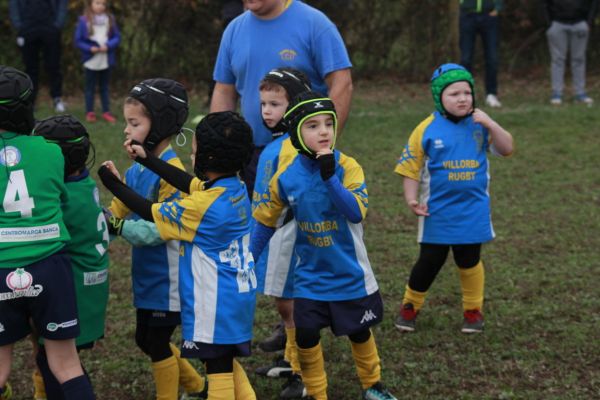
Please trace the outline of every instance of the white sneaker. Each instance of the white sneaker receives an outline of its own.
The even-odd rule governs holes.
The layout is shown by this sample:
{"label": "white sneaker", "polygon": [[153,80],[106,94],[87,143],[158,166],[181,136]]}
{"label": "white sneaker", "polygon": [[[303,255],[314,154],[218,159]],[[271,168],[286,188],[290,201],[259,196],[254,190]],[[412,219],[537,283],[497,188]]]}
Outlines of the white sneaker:
{"label": "white sneaker", "polygon": [[53,103],[54,101],[54,109],[56,113],[64,113],[66,110],[66,106],[65,104],[60,97],[56,97],[58,98],[54,98]]}
{"label": "white sneaker", "polygon": [[486,98],[485,103],[489,106],[493,108],[499,108],[503,106],[495,94],[488,94]]}

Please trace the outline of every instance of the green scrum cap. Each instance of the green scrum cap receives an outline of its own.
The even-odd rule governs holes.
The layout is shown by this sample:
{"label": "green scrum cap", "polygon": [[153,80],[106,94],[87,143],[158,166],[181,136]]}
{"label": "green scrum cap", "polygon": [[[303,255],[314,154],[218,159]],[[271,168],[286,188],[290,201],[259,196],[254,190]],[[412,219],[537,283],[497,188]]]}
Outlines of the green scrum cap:
{"label": "green scrum cap", "polygon": [[440,112],[442,115],[446,115],[447,113],[443,106],[441,98],[442,93],[446,87],[456,82],[465,81],[470,85],[473,97],[473,108],[475,103],[474,80],[472,74],[465,68],[459,64],[447,63],[435,69],[431,78],[431,90],[436,110]]}

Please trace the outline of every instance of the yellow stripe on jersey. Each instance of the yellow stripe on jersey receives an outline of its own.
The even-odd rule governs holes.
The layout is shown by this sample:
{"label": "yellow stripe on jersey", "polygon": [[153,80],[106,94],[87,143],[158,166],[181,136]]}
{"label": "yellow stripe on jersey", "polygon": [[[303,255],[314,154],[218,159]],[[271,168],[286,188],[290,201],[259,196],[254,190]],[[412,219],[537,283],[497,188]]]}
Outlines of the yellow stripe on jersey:
{"label": "yellow stripe on jersey", "polygon": [[279,154],[278,169],[286,169],[299,154],[297,149],[293,145],[289,137],[282,142],[281,149]]}
{"label": "yellow stripe on jersey", "polygon": [[203,181],[196,177],[194,177],[191,182],[190,185],[189,192],[190,194],[196,191],[201,191],[203,190],[205,181]]}
{"label": "yellow stripe on jersey", "polygon": [[278,227],[278,221],[286,206],[281,199],[279,193],[279,176],[287,169],[287,165],[286,168],[279,168],[271,180],[269,185],[270,199],[268,202],[260,202],[253,212],[253,217],[259,222],[269,227],[276,228]]}
{"label": "yellow stripe on jersey", "polygon": [[[122,219],[124,219],[130,212],[129,208],[120,200],[116,197],[113,197],[111,201],[111,206],[110,204],[109,211],[116,217]],[[126,180],[127,179],[123,178],[123,183],[127,184]]]}
{"label": "yellow stripe on jersey", "polygon": [[344,170],[343,186],[351,192],[357,200],[363,220],[366,216],[368,207],[368,195],[365,180],[364,173],[362,169],[355,159],[344,154],[340,154],[339,164],[341,165]]}
{"label": "yellow stripe on jersey", "polygon": [[204,191],[195,191],[185,198],[170,202],[160,203],[156,203],[152,205],[152,213],[155,224],[162,239],[167,240],[181,240],[189,242],[193,242],[198,230],[198,228],[206,212],[217,198],[227,189],[223,187],[217,187]]}
{"label": "yellow stripe on jersey", "polygon": [[[159,183],[159,190],[157,202],[163,202],[167,200],[172,199],[174,194],[179,190],[177,189],[162,179],[161,179]],[[177,168],[186,171],[181,161],[178,157],[172,157],[167,163]]]}
{"label": "yellow stripe on jersey", "polygon": [[432,114],[418,125],[413,131],[410,136],[407,144],[404,148],[401,156],[398,161],[395,171],[397,173],[417,181],[420,181],[420,174],[425,160],[425,156],[422,144],[423,135],[426,129],[434,119],[434,115]]}

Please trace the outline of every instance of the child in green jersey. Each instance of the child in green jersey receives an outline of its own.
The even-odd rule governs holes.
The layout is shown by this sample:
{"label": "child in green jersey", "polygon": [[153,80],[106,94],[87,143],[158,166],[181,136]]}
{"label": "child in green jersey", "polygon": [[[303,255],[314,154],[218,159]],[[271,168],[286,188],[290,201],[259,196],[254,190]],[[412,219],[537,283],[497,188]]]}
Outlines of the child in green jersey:
{"label": "child in green jersey", "polygon": [[33,86],[28,76],[22,72],[8,66],[0,66],[0,183],[0,196],[3,200],[0,209],[0,314],[0,399],[8,398],[10,391],[7,384],[12,362],[12,351],[14,343],[30,334],[33,328],[44,339],[49,367],[59,384],[64,400],[86,400],[95,399],[90,382],[84,373],[75,346],[75,339],[80,333],[71,265],[64,249],[71,238],[64,224],[60,200],[67,201],[67,192],[64,181],[64,161],[58,147],[47,143],[43,138],[28,136],[33,128]]}
{"label": "child in green jersey", "polygon": [[[58,144],[62,151],[65,162],[65,180],[68,196],[68,200],[62,204],[63,220],[72,237],[65,248],[70,258],[74,276],[81,333],[76,340],[77,349],[88,349],[94,347],[94,342],[104,336],[104,325],[109,292],[108,281],[108,255],[107,251],[109,239],[107,225],[99,201],[99,193],[95,182],[90,176],[86,164],[90,151],[90,139],[86,128],[75,118],[69,115],[62,115],[48,118],[37,123],[33,135],[44,137],[47,142]],[[35,399],[53,398],[51,394],[56,392],[56,382],[49,370],[45,350],[42,345],[36,357],[37,363],[44,378],[34,373]],[[44,389],[44,384],[51,389],[46,396]]]}

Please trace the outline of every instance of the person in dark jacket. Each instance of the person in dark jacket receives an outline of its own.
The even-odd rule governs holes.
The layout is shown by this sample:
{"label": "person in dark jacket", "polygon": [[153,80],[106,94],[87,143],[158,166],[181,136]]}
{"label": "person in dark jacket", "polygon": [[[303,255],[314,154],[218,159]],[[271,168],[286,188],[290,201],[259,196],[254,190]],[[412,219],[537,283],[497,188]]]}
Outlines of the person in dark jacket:
{"label": "person in dark jacket", "polygon": [[50,89],[50,94],[53,100],[55,112],[63,113],[66,109],[62,98],[61,47],[61,32],[65,22],[67,13],[67,0],[10,0],[9,7],[10,19],[17,32],[17,44],[21,50],[26,73],[30,76],[34,86],[34,100],[36,97],[39,86],[39,59],[40,51],[43,55],[44,64],[49,81]]}
{"label": "person in dark jacket", "polygon": [[497,78],[498,58],[497,54],[499,22],[499,14],[502,9],[503,4],[503,0],[460,0],[460,19],[459,28],[460,34],[459,43],[461,54],[461,65],[472,72],[472,66],[476,37],[479,33],[482,39],[485,59],[485,72],[486,104],[491,107],[502,107],[497,95]]}
{"label": "person in dark jacket", "polygon": [[586,66],[586,53],[590,29],[599,6],[599,0],[544,0],[544,11],[549,28],[546,32],[551,58],[551,76],[552,94],[550,102],[554,105],[561,105],[563,95],[565,67],[568,52],[570,54],[570,63],[575,101],[590,106],[594,100],[586,94],[585,86]]}

